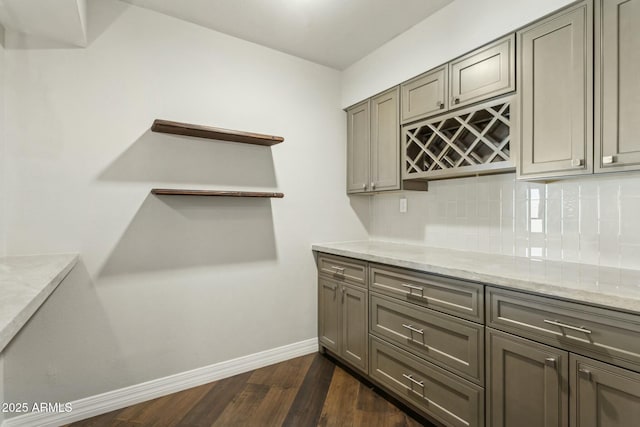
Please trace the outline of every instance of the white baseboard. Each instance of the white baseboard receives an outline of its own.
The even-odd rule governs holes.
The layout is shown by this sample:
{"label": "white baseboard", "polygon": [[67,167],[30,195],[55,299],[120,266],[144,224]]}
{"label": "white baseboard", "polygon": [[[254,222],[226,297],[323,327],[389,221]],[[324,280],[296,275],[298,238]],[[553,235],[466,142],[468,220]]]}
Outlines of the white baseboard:
{"label": "white baseboard", "polygon": [[318,342],[316,338],[303,341],[203,367],[93,396],[71,402],[73,410],[68,413],[31,413],[7,419],[3,421],[1,427],[35,426],[55,427],[92,417],[190,388],[205,384],[297,357],[309,354],[318,351]]}

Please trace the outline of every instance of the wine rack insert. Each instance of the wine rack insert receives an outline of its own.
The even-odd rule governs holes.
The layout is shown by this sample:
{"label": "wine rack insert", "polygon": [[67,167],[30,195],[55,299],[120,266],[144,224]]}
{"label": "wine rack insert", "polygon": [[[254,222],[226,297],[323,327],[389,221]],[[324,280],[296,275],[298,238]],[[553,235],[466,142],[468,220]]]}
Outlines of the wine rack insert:
{"label": "wine rack insert", "polygon": [[512,142],[511,135],[517,132],[511,132],[511,112],[516,97],[510,96],[489,101],[485,103],[406,125],[402,127],[403,149],[403,179],[432,179],[456,177],[484,173],[495,173],[515,170],[515,161],[511,155]]}

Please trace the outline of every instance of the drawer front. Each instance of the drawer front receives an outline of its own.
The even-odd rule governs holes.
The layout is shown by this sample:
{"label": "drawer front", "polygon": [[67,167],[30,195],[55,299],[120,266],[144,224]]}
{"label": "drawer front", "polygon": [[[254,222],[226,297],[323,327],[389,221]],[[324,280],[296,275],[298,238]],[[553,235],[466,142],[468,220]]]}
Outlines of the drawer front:
{"label": "drawer front", "polygon": [[460,378],[438,367],[420,359],[371,335],[370,340],[370,375],[377,382],[409,404],[424,413],[447,426],[474,427],[484,425],[484,389]]}
{"label": "drawer front", "polygon": [[377,292],[440,311],[480,323],[484,323],[483,300],[483,285],[456,279],[373,264],[371,263],[369,273],[371,278],[370,289]]}
{"label": "drawer front", "polygon": [[484,380],[483,367],[484,341],[484,326],[404,302],[381,296],[372,293],[370,299],[370,332],[400,347],[432,362],[478,384],[482,384]]}
{"label": "drawer front", "polygon": [[640,316],[597,308],[577,303],[561,301],[546,297],[537,296],[511,291],[487,287],[487,306],[488,314],[487,325],[499,329],[601,360],[640,371]]}
{"label": "drawer front", "polygon": [[318,254],[318,272],[338,281],[346,281],[353,284],[361,286],[366,286],[366,262],[344,257],[336,256],[325,254]]}

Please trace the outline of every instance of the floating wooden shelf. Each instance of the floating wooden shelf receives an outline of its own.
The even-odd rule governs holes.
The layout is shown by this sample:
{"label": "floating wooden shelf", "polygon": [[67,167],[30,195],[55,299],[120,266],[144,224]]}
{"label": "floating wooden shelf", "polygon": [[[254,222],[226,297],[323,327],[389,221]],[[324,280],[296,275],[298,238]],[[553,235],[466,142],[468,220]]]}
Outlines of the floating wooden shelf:
{"label": "floating wooden shelf", "polygon": [[176,122],[164,120],[156,119],[153,123],[151,130],[155,132],[174,134],[188,136],[211,139],[235,142],[267,146],[271,146],[285,141],[283,137],[245,132],[205,126]]}
{"label": "floating wooden shelf", "polygon": [[177,195],[200,196],[234,197],[243,197],[266,198],[283,198],[285,194],[274,192],[256,192],[234,191],[204,190],[171,189],[156,189],[151,189],[151,193],[157,195]]}

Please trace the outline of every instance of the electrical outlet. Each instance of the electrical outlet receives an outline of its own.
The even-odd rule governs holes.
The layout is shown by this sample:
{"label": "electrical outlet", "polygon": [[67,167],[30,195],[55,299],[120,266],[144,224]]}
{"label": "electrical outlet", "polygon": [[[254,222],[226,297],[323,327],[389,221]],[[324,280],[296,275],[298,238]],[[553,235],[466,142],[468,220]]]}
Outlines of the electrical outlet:
{"label": "electrical outlet", "polygon": [[405,197],[401,197],[400,200],[399,209],[400,213],[406,213],[408,209],[407,198]]}

